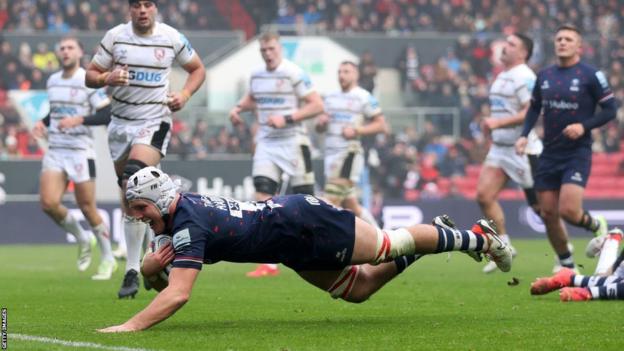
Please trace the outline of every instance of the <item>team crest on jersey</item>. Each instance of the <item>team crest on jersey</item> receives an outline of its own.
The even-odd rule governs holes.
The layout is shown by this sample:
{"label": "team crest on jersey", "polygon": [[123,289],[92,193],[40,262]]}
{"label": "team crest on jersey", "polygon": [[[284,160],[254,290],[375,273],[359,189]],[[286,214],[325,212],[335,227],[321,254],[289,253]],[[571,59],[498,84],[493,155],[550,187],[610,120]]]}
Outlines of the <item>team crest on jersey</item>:
{"label": "team crest on jersey", "polygon": [[117,57],[117,61],[121,62],[126,60],[127,58],[127,49],[120,49],[115,52],[115,56]]}
{"label": "team crest on jersey", "polygon": [[71,88],[70,91],[70,95],[71,97],[75,97],[77,95],[78,91],[76,88]]}
{"label": "team crest on jersey", "polygon": [[571,91],[578,92],[579,90],[579,79],[575,78],[573,79],[572,79],[570,88],[568,89]]}
{"label": "team crest on jersey", "polygon": [[159,61],[161,61],[164,59],[165,55],[165,49],[163,48],[155,48],[154,50],[154,54],[155,58]]}
{"label": "team crest on jersey", "polygon": [[542,90],[549,89],[549,85],[548,80],[544,80],[544,81],[541,86],[541,88]]}

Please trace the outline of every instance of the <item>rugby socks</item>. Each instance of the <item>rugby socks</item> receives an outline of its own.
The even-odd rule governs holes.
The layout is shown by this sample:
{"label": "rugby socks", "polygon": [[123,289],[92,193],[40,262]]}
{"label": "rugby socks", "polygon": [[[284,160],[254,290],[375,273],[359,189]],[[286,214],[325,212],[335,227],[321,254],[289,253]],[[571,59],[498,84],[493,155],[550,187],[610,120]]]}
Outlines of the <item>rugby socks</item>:
{"label": "rugby socks", "polygon": [[593,276],[573,275],[571,278],[571,286],[580,287],[597,287],[609,285],[619,283],[624,283],[624,278],[613,275],[609,276]]}
{"label": "rugby socks", "polygon": [[89,241],[89,237],[75,218],[71,215],[69,211],[68,212],[64,219],[58,223],[61,227],[74,236],[79,243],[85,243]]}
{"label": "rugby socks", "polygon": [[603,286],[595,287],[590,287],[589,289],[592,295],[592,299],[605,300],[624,300],[624,283],[618,283],[616,284],[611,284]]}
{"label": "rugby socks", "polygon": [[396,265],[397,270],[397,274],[399,274],[403,272],[406,268],[419,259],[425,255],[423,254],[414,254],[416,255],[411,255],[401,256],[395,259],[394,261]]}
{"label": "rugby socks", "polygon": [[489,249],[489,244],[484,235],[468,230],[451,230],[436,226],[438,233],[438,241],[435,253],[451,251],[469,251],[484,252]]}
{"label": "rugby socks", "polygon": [[573,254],[569,251],[562,254],[558,254],[558,256],[559,262],[562,267],[570,268],[571,269],[575,269],[575,264],[572,255]]}
{"label": "rugby socks", "polygon": [[507,234],[499,234],[499,238],[506,244],[511,244],[509,235]]}
{"label": "rugby socks", "polygon": [[590,213],[586,210],[584,210],[584,212],[581,218],[581,219],[577,225],[584,228],[588,230],[588,231],[595,232],[599,229],[600,225],[600,221],[594,217],[592,217]]}
{"label": "rugby socks", "polygon": [[127,251],[126,272],[132,269],[138,272],[140,271],[140,256],[142,245],[146,230],[146,224],[140,221],[124,216],[124,234],[126,242]]}
{"label": "rugby socks", "polygon": [[617,258],[618,253],[617,253],[620,243],[622,239],[622,234],[620,231],[608,234],[606,239],[602,247],[598,263],[595,272],[595,274],[603,275],[608,273],[608,272],[612,267]]}
{"label": "rugby socks", "polygon": [[103,222],[98,225],[91,228],[96,236],[101,252],[102,260],[112,261],[114,260],[111,247],[110,236],[108,229]]}

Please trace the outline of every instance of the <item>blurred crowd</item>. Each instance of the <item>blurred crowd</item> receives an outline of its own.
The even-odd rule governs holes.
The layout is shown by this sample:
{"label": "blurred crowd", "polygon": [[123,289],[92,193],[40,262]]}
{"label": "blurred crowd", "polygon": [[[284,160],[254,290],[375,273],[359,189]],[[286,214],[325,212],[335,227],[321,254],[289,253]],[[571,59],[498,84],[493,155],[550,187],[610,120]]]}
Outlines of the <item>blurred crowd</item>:
{"label": "blurred crowd", "polygon": [[[594,39],[584,42],[584,59],[605,71],[618,101],[624,101],[623,67],[624,63],[624,7],[616,0],[449,0],[266,0],[261,7],[254,0],[239,0],[258,26],[271,23],[294,27],[296,32],[383,32],[390,36],[427,31],[465,33],[442,55],[431,62],[420,60],[418,46],[408,46],[396,60],[405,106],[458,106],[460,111],[461,137],[455,140],[442,134],[439,123],[427,122],[423,131],[412,128],[366,140],[367,160],[374,189],[391,196],[409,199],[459,195],[455,180],[464,177],[468,166],[482,163],[488,148],[488,133],[481,128],[481,120],[489,115],[488,91],[490,84],[502,68],[497,59],[502,40],[484,34],[523,32],[536,39],[534,54],[529,64],[536,70],[553,62],[549,33],[562,23],[572,22]],[[40,157],[42,151],[7,99],[7,90],[45,89],[46,78],[60,67],[53,48],[42,42],[33,47],[24,42],[15,47],[0,36],[0,157]],[[128,19],[124,10],[127,0],[110,0],[104,3],[93,0],[0,0],[0,30],[4,32],[67,32],[73,30],[106,30]],[[208,125],[205,120],[187,121],[175,119],[168,154],[183,158],[202,159],[214,154],[252,152],[253,126]],[[217,8],[229,2],[223,1],[158,0],[161,20],[183,30],[230,29],[230,23],[219,15]],[[619,108],[617,121],[594,133],[594,152],[618,152],[624,117],[624,110]],[[373,93],[378,69],[370,52],[364,52],[360,59],[361,86]],[[319,154],[322,147],[317,143],[315,153]],[[91,57],[86,54],[83,64],[87,64]]]}
{"label": "blurred crowd", "polygon": [[621,23],[624,18],[624,8],[618,0],[452,0],[448,1],[438,0],[278,0],[278,12],[275,22],[279,24],[307,26],[321,32],[383,32],[389,35],[397,35],[425,31],[448,32],[486,32],[519,31],[525,32],[536,31],[552,32],[561,23],[572,22],[588,34],[600,34],[606,36],[617,36],[622,33]]}

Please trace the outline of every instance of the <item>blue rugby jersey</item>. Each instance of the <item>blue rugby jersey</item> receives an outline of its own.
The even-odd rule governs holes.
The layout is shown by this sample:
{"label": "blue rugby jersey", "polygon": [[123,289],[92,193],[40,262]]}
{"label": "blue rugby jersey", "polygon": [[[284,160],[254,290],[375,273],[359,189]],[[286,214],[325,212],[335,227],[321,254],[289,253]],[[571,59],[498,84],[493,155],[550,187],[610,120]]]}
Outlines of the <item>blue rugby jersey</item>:
{"label": "blue rugby jersey", "polygon": [[277,196],[265,202],[243,202],[219,196],[207,196],[191,193],[182,193],[169,223],[167,233],[171,234],[175,253],[173,267],[201,269],[203,263],[211,264],[219,261],[269,263],[283,263],[294,269],[336,269],[344,266],[350,262],[355,234],[355,219],[351,212],[337,209],[310,195],[295,195]]}
{"label": "blue rugby jersey", "polygon": [[[606,123],[615,116],[615,101],[607,79],[603,73],[595,68],[582,62],[580,62],[570,67],[563,67],[556,65],[550,66],[539,72],[532,94],[531,105],[526,117],[522,136],[527,136],[543,109],[544,121],[544,149],[543,154],[565,156],[579,149],[591,149],[591,129],[598,127]],[[572,140],[564,136],[562,132],[565,127],[574,123],[582,123],[585,129],[585,134],[576,140]],[[605,112],[596,114],[596,108],[599,104]]]}

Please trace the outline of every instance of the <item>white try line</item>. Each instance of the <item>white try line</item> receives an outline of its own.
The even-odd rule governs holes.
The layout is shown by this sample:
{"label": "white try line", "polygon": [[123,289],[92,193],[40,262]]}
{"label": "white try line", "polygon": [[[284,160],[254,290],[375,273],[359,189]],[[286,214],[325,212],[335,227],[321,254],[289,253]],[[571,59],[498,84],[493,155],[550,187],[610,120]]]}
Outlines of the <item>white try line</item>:
{"label": "white try line", "polygon": [[115,351],[152,351],[148,349],[138,348],[125,347],[121,346],[111,346],[100,344],[88,342],[70,341],[38,336],[27,335],[23,334],[9,333],[8,336],[8,344],[10,344],[12,339],[27,341],[31,341],[51,344],[55,344],[69,347],[82,348],[86,348],[106,350]]}

